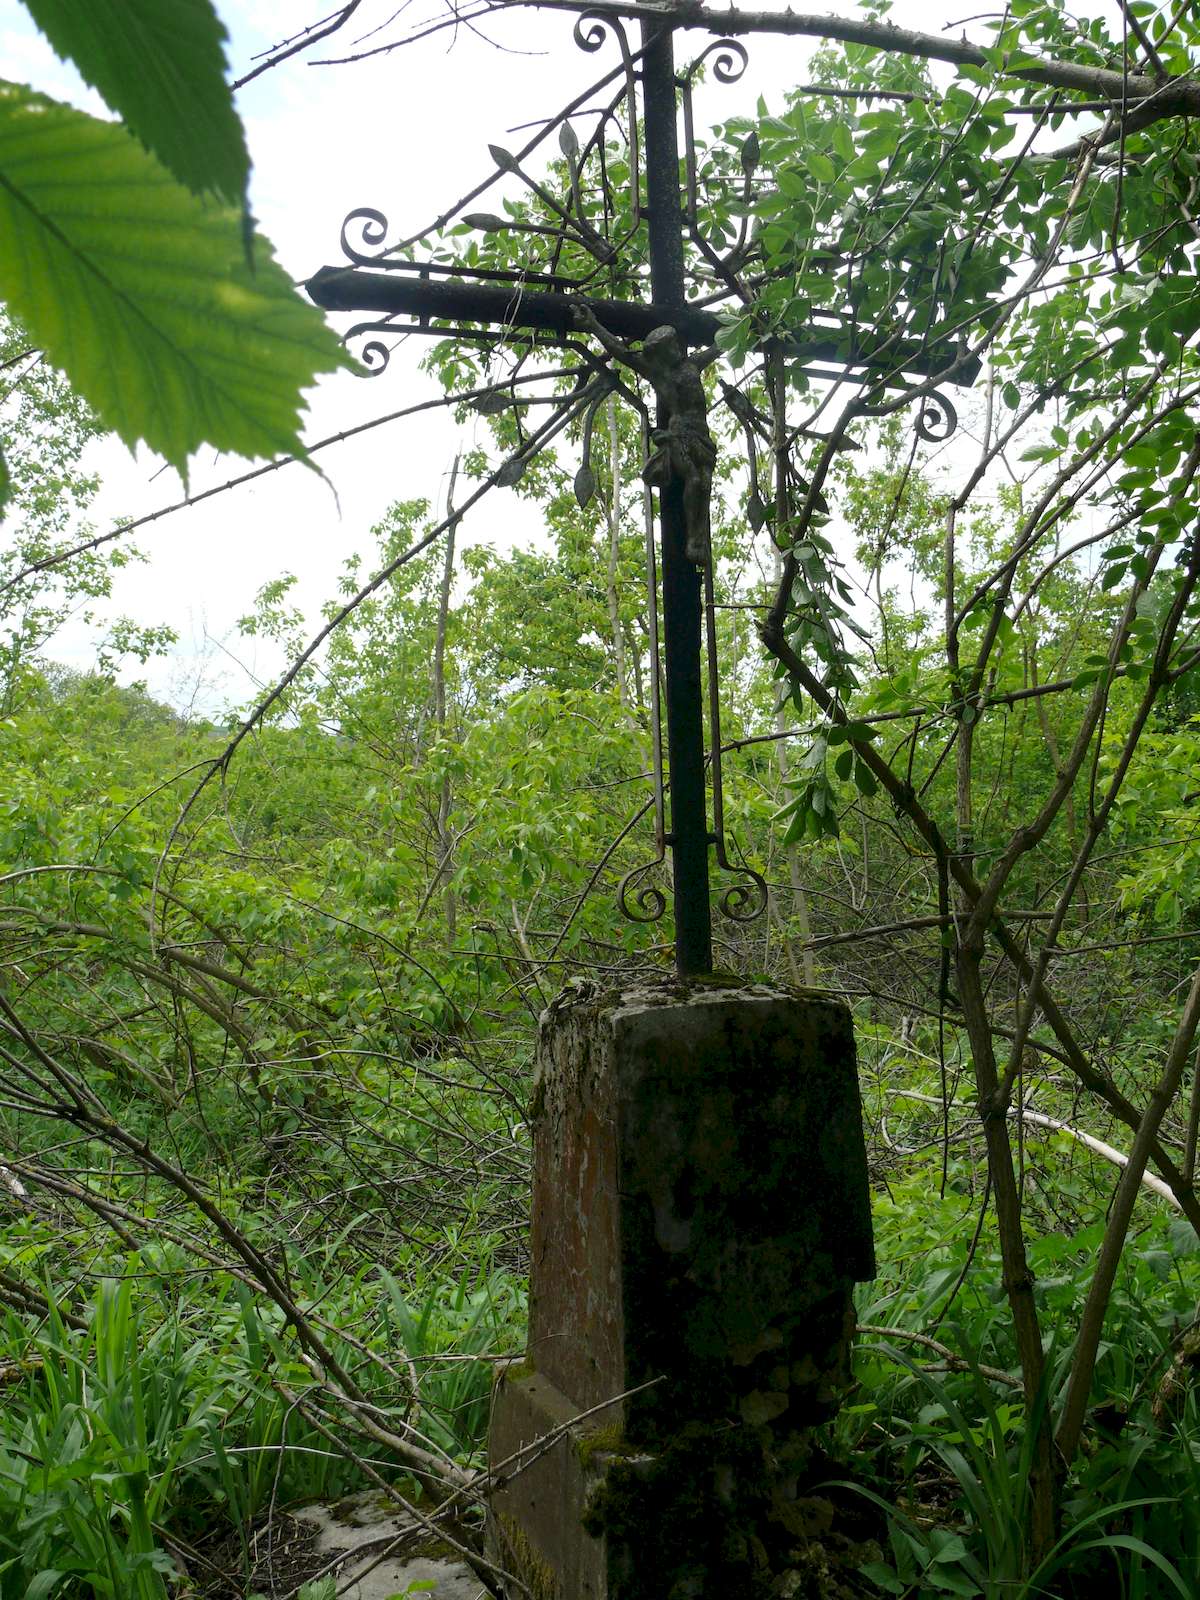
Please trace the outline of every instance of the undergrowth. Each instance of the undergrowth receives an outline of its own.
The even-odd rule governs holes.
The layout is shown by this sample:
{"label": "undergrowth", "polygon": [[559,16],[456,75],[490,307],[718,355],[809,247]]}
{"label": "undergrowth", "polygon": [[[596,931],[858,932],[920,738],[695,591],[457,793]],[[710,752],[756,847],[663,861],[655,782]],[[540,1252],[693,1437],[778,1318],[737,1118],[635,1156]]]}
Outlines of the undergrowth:
{"label": "undergrowth", "polygon": [[[150,1248],[113,1263],[81,1310],[68,1319],[52,1293],[49,1313],[39,1324],[8,1312],[0,1329],[0,1600],[49,1600],[50,1596],[97,1596],[109,1600],[164,1600],[214,1525],[238,1531],[249,1570],[248,1533],[263,1513],[278,1507],[335,1498],[362,1485],[364,1459],[396,1478],[385,1450],[355,1445],[353,1458],[339,1451],[295,1401],[313,1382],[281,1324],[230,1273],[195,1275]],[[514,1348],[524,1316],[524,1287],[511,1273],[479,1261],[459,1263],[459,1275],[403,1281],[383,1269],[303,1282],[303,1299],[355,1332],[337,1352],[361,1381],[380,1418],[402,1416],[455,1460],[477,1463],[485,1435],[494,1354]],[[363,1345],[383,1354],[402,1381],[387,1384],[384,1365],[362,1359]]]}
{"label": "undergrowth", "polygon": [[[998,1256],[985,1231],[975,1240],[979,1209],[988,1202],[964,1163],[950,1163],[944,1193],[933,1161],[895,1179],[875,1199],[878,1278],[857,1296],[861,1332],[854,1355],[854,1385],[826,1444],[854,1477],[854,1487],[888,1514],[889,1548],[863,1571],[877,1592],[915,1600],[951,1595],[999,1600],[1112,1595],[1123,1600],[1154,1600],[1200,1594],[1200,1417],[1194,1392],[1176,1359],[1200,1303],[1200,1257],[1192,1230],[1158,1205],[1147,1205],[1139,1233],[1125,1253],[1108,1313],[1084,1452],[1061,1488],[1061,1539],[1039,1564],[1028,1549],[1031,1446]],[[1094,1224],[1067,1232],[1050,1228],[1029,1243],[1037,1295],[1047,1328],[1076,1326],[1104,1227]],[[1043,1406],[1056,1415],[1070,1355],[1069,1345],[1050,1346]]]}

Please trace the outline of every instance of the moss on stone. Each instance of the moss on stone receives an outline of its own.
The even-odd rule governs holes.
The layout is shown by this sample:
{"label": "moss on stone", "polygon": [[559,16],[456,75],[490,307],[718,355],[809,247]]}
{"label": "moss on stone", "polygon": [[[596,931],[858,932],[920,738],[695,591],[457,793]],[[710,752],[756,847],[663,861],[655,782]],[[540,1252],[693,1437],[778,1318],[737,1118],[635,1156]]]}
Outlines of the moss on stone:
{"label": "moss on stone", "polygon": [[605,1537],[612,1591],[629,1600],[682,1600],[686,1595],[737,1596],[739,1600],[768,1600],[772,1572],[761,1533],[769,1506],[762,1490],[771,1478],[755,1442],[743,1429],[731,1436],[727,1428],[691,1426],[684,1429],[658,1456],[612,1461],[591,1499],[584,1527],[591,1534]]}
{"label": "moss on stone", "polygon": [[586,1471],[597,1456],[616,1456],[629,1454],[631,1449],[625,1437],[623,1426],[617,1422],[580,1435],[576,1443],[576,1451],[581,1465]]}
{"label": "moss on stone", "polygon": [[525,1531],[515,1519],[502,1514],[498,1520],[506,1550],[506,1563],[527,1587],[531,1600],[566,1600],[552,1566],[533,1546]]}

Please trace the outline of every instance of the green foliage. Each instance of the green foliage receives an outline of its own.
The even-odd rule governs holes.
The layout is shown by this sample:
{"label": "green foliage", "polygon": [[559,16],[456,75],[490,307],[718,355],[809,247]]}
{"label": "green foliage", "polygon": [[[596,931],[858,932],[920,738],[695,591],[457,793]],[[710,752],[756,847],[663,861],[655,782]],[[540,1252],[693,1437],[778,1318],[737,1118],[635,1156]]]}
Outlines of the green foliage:
{"label": "green foliage", "polygon": [[[999,1262],[994,1245],[972,1243],[969,1219],[983,1198],[965,1193],[971,1170],[958,1158],[951,1163],[945,1199],[938,1199],[937,1167],[920,1157],[877,1198],[874,1213],[880,1277],[858,1292],[859,1322],[879,1331],[863,1333],[854,1354],[855,1387],[833,1430],[832,1450],[868,1480],[852,1486],[889,1512],[889,1557],[864,1569],[883,1593],[913,1595],[1085,1594],[1089,1584],[1111,1584],[1114,1593],[1164,1597],[1191,1594],[1200,1566],[1200,1521],[1192,1515],[1194,1395],[1169,1419],[1156,1413],[1155,1394],[1179,1327],[1191,1319],[1200,1295],[1200,1267],[1191,1230],[1159,1214],[1147,1218],[1136,1248],[1127,1252],[1111,1303],[1099,1382],[1102,1395],[1089,1454],[1064,1489],[1063,1536],[1039,1566],[1027,1559],[1032,1430],[1023,1417],[1011,1327],[997,1282]],[[1094,1224],[1073,1233],[1047,1232],[1030,1246],[1039,1304],[1056,1327],[1071,1326],[1083,1304],[1103,1226]],[[1040,1404],[1057,1413],[1070,1350],[1064,1347],[1052,1366]],[[921,1335],[930,1327],[958,1364],[955,1371],[902,1332]],[[1057,1206],[1071,1187],[1059,1177],[1052,1192]]]}
{"label": "green foliage", "polygon": [[[718,924],[723,969],[823,985],[855,1000],[882,1277],[861,1295],[855,1390],[830,1439],[889,1516],[889,1546],[865,1572],[885,1594],[1174,1596],[1200,1587],[1197,1420],[1186,1331],[1200,1299],[1195,1233],[1147,1189],[1126,1228],[1102,1145],[1151,1152],[1189,1205],[1196,1115],[1194,1068],[1159,1082],[1195,1045],[1180,1007],[1194,962],[1196,569],[1194,125],[1126,126],[1120,147],[1016,158],[1029,136],[1048,140],[1076,101],[1029,61],[1054,50],[1108,72],[1128,41],[1022,0],[992,30],[984,64],[946,72],[856,44],[817,58],[825,84],[701,140],[696,232],[746,290],[719,337],[730,363],[707,377],[723,458],[713,507],[728,857],[764,871],[771,912],[759,925]],[[600,391],[548,452],[529,453],[531,407],[570,381],[526,354],[474,409],[489,431],[462,474],[490,476],[543,510],[539,547],[414,555],[436,520],[423,500],[400,501],[379,520],[371,561],[394,568],[228,759],[228,736],[98,676],[68,677],[44,664],[45,644],[70,606],[104,596],[109,569],[81,557],[40,578],[91,491],[77,454],[96,421],[60,390],[33,380],[4,439],[19,514],[0,803],[4,1000],[15,1009],[0,1070],[1,1281],[19,1400],[0,1424],[25,1539],[16,1586],[61,1569],[60,1549],[91,1551],[77,1581],[103,1594],[102,1560],[157,1595],[167,1546],[145,1538],[143,1471],[164,1496],[154,1514],[182,1538],[198,1516],[224,1517],[243,1540],[266,1504],[346,1488],[366,1469],[427,1474],[479,1461],[492,1360],[520,1343],[529,1069],[536,1015],[573,972],[631,975],[661,964],[671,930],[618,917],[616,886],[654,851],[644,778],[653,741],[639,429]],[[80,312],[101,316],[129,371],[167,375],[167,408],[136,398],[125,424],[183,458],[191,412],[234,448],[262,372],[289,371],[291,400],[254,413],[258,449],[285,448],[306,363],[335,361],[273,297],[282,280],[262,253],[248,274],[228,165],[205,181],[234,206],[189,196],[128,132],[11,90],[7,174],[68,208],[33,228],[50,270],[24,285],[37,336],[70,362]],[[546,192],[576,204],[580,233],[642,224],[578,179],[579,137],[566,128],[542,191],[467,219],[434,248],[470,267],[530,268],[593,273],[580,238],[554,234]],[[992,372],[954,445],[906,428],[915,360],[957,362],[964,339]],[[264,586],[241,626],[296,656],[308,629],[288,574]],[[430,363],[454,394],[496,375],[477,347],[444,343]],[[870,349],[881,362],[837,395],[810,365]],[[1197,25],[1181,13],[1156,30],[1171,71],[1185,70]],[[132,267],[114,247],[165,207],[175,221]],[[606,293],[641,293],[637,248],[605,270]],[[1082,1422],[1049,1478],[1039,1464],[1081,1395]],[[157,152],[153,100],[129,102],[130,126]],[[75,1289],[71,1252],[107,1283],[98,1300]],[[128,397],[92,373],[104,422]],[[46,1496],[49,1452],[81,1467]],[[208,96],[218,39],[186,86]],[[613,141],[605,154],[619,190],[629,155]],[[110,247],[97,313],[82,305]],[[170,299],[176,268],[188,275],[188,309]],[[130,1388],[100,1347],[125,1351]],[[771,334],[789,353],[758,362]]]}
{"label": "green foliage", "polygon": [[26,0],[27,8],[60,57],[70,59],[139,140],[186,187],[196,193],[210,191],[232,206],[243,205],[249,169],[244,133],[226,85],[225,30],[209,0],[87,0]]}
{"label": "green foliage", "polygon": [[[102,550],[76,549],[88,524],[82,521],[99,484],[94,476],[81,470],[80,455],[101,430],[93,414],[39,355],[20,326],[0,316],[0,364],[19,374],[0,410],[0,452],[9,462],[11,499],[0,561],[4,603],[0,617],[0,714],[10,715],[44,684],[39,668],[61,628],[69,621],[97,624],[97,609],[111,594],[114,574],[140,556],[132,545],[108,545]],[[97,665],[107,673],[131,657],[143,662],[168,648],[174,637],[171,630],[117,616],[98,639]]]}
{"label": "green foliage", "polygon": [[31,8],[60,55],[71,57],[126,121],[126,127],[88,116],[15,83],[0,83],[0,294],[99,417],[132,448],[143,441],[185,474],[189,455],[203,442],[244,455],[303,454],[298,431],[302,391],[318,374],[343,366],[346,358],[312,306],[300,299],[263,239],[252,239],[243,202],[248,166],[242,130],[224,77],[223,30],[208,0],[89,6],[39,0]]}
{"label": "green foliage", "polygon": [[395,1277],[381,1269],[380,1277],[401,1350],[416,1369],[424,1433],[458,1458],[480,1455],[485,1444],[490,1414],[494,1372],[486,1358],[502,1350],[512,1327],[523,1325],[527,1307],[521,1290],[504,1274],[435,1281],[419,1305],[410,1305]]}
{"label": "green foliage", "polygon": [[251,456],[296,451],[301,388],[318,372],[333,370],[344,362],[333,336],[299,299],[263,241],[246,261],[238,211],[202,202],[181,186],[122,128],[57,104],[18,85],[0,85],[0,279],[6,298],[87,402],[131,447],[143,440],[181,470],[200,441]]}
{"label": "green foliage", "polygon": [[200,1420],[212,1398],[195,1393],[189,1363],[167,1337],[140,1343],[129,1283],[108,1282],[99,1290],[86,1333],[70,1332],[52,1306],[46,1331],[30,1334],[10,1314],[3,1341],[18,1378],[8,1369],[4,1436],[0,1443],[0,1592],[7,1596],[50,1595],[77,1585],[106,1600],[165,1600],[173,1565],[158,1545],[152,1526],[174,1498],[179,1466],[198,1436]]}

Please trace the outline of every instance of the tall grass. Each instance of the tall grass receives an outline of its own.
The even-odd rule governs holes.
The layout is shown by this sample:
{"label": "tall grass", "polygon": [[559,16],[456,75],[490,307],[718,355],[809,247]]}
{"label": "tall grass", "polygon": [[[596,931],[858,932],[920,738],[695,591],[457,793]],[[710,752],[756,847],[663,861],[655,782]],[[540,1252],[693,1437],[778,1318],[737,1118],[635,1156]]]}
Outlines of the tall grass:
{"label": "tall grass", "polygon": [[[80,1327],[69,1325],[53,1306],[41,1325],[6,1312],[0,1333],[0,1600],[95,1596],[103,1600],[166,1600],[177,1553],[217,1525],[240,1532],[249,1571],[248,1532],[265,1509],[341,1495],[363,1481],[350,1461],[278,1391],[277,1377],[294,1389],[311,1381],[283,1327],[242,1284],[218,1273],[177,1282],[150,1270],[135,1253],[100,1281]],[[424,1283],[416,1312],[397,1277],[365,1271],[336,1285],[342,1302],[332,1306],[324,1283],[306,1287],[356,1331],[357,1345],[345,1350],[382,1414],[391,1406],[412,1413],[412,1395],[388,1392],[383,1367],[363,1361],[360,1347],[374,1343],[418,1372],[418,1427],[450,1454],[467,1459],[483,1446],[492,1369],[485,1357],[519,1340],[524,1288],[506,1275],[464,1267],[457,1278]],[[377,1465],[390,1470],[382,1449]]]}

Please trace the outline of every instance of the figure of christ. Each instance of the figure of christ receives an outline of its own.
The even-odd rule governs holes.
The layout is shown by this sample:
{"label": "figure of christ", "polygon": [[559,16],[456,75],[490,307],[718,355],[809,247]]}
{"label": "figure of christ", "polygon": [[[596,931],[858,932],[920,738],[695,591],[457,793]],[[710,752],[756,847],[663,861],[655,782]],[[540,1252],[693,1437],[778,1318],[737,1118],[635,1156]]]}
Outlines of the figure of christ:
{"label": "figure of christ", "polygon": [[643,467],[642,478],[647,485],[662,490],[675,480],[682,485],[686,557],[701,568],[708,564],[711,551],[711,492],[717,452],[707,421],[707,401],[701,373],[712,356],[709,352],[690,358],[673,326],[662,326],[651,331],[636,351],[606,330],[584,302],[574,308],[577,325],[597,339],[609,356],[651,384],[658,402],[661,426],[651,434],[655,449]]}

